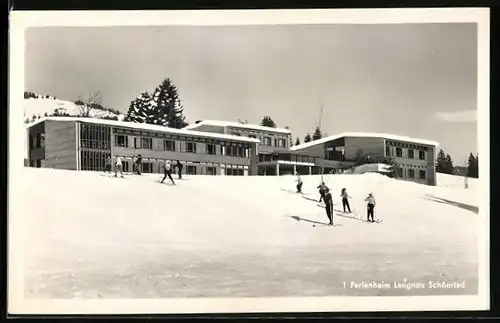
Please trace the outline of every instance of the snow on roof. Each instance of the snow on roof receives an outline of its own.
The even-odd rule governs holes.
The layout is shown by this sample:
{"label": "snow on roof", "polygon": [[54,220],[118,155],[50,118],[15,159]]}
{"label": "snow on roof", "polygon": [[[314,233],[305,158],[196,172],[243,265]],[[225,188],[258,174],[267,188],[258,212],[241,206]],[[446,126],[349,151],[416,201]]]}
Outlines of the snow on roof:
{"label": "snow on roof", "polygon": [[119,127],[133,128],[134,129],[155,131],[173,134],[186,135],[190,135],[209,138],[233,140],[243,142],[247,142],[260,143],[260,140],[254,138],[250,138],[231,135],[220,134],[205,132],[191,130],[171,128],[151,124],[130,122],[110,120],[94,118],[74,117],[44,117],[32,123],[26,125],[27,129],[39,123],[50,120],[51,121],[75,121]]}
{"label": "snow on roof", "polygon": [[213,120],[203,120],[198,123],[190,125],[183,129],[194,129],[202,125],[207,125],[225,127],[235,127],[256,130],[274,132],[287,134],[291,134],[291,129],[277,128],[269,127],[251,124],[244,124],[236,122],[223,121]]}
{"label": "snow on roof", "polygon": [[413,138],[405,136],[400,136],[391,134],[375,133],[350,132],[343,133],[326,137],[313,141],[294,146],[289,149],[292,151],[300,150],[328,142],[334,140],[341,138],[348,137],[366,137],[383,138],[391,140],[408,142],[420,144],[424,145],[439,146],[438,142],[422,139]]}

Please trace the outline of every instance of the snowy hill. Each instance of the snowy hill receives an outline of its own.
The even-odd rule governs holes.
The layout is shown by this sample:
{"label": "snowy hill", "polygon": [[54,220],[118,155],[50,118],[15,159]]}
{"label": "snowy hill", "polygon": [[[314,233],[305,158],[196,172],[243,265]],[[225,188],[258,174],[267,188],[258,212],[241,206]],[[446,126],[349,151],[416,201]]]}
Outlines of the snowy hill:
{"label": "snowy hill", "polygon": [[[72,117],[81,113],[80,107],[73,102],[64,100],[57,99],[53,97],[43,98],[29,98],[24,100],[24,117],[30,119],[30,122],[33,115],[38,118],[38,117],[42,117],[46,114],[50,115],[54,114],[56,110],[61,114],[68,114]],[[118,117],[119,121],[123,119],[124,115],[120,114],[116,114],[111,112],[97,109],[90,109],[89,115],[92,117],[102,118],[103,117]]]}
{"label": "snowy hill", "polygon": [[[319,199],[316,187],[321,179],[317,176],[303,176],[305,196],[294,193],[295,178],[290,176],[272,177],[188,176],[173,186],[158,183],[160,174],[126,175],[125,179],[108,177],[96,172],[81,172],[45,169],[24,168],[26,181],[19,194],[19,220],[23,225],[25,244],[25,297],[90,298],[228,297],[258,296],[262,297],[364,295],[470,294],[477,292],[478,253],[477,238],[478,219],[476,190],[453,187],[434,187],[394,180],[378,174],[324,176],[326,183],[332,190],[335,211],[342,211],[338,195],[344,186],[350,195],[353,214],[336,213],[336,227],[312,226],[314,222],[326,222],[325,210],[311,199]],[[454,289],[438,288],[421,290],[417,288],[360,289],[344,288],[342,282],[365,281],[403,282],[405,278],[412,282],[447,281],[466,281],[465,287]],[[365,223],[365,199],[371,191],[377,200],[375,216],[384,219],[382,223]]]}

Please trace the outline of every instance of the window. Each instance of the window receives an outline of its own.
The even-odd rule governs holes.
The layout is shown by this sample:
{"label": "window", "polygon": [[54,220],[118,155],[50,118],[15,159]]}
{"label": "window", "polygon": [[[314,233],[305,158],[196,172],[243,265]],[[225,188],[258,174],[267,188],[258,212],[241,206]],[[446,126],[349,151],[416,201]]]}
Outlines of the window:
{"label": "window", "polygon": [[401,178],[403,177],[403,168],[399,167],[397,169],[397,176]]}
{"label": "window", "polygon": [[145,173],[152,173],[153,171],[152,163],[146,162],[144,163],[143,161],[142,166],[142,172]]}
{"label": "window", "polygon": [[263,144],[267,146],[271,146],[272,144],[271,138],[269,137],[264,137],[264,142]]}
{"label": "window", "polygon": [[396,156],[398,157],[402,157],[402,148],[398,147],[396,147]]}
{"label": "window", "polygon": [[175,141],[169,140],[163,140],[164,150],[169,151],[175,151]]}
{"label": "window", "polygon": [[140,137],[141,147],[139,148],[146,149],[152,149],[152,138]]}
{"label": "window", "polygon": [[188,166],[190,165],[186,166],[186,174],[189,175],[196,175],[197,171],[197,170],[196,166]]}
{"label": "window", "polygon": [[45,135],[44,133],[40,133],[40,148],[45,148]]}
{"label": "window", "polygon": [[82,170],[101,171],[105,170],[106,164],[106,158],[110,157],[110,154],[108,152],[89,150],[82,150],[80,154],[80,160]]}
{"label": "window", "polygon": [[231,146],[227,146],[226,149],[226,156],[239,157],[245,157],[245,149],[242,147]]}
{"label": "window", "polygon": [[236,170],[238,171],[238,175],[240,176],[244,176],[244,171],[245,170],[241,169]]}
{"label": "window", "polygon": [[278,139],[278,147],[285,148],[286,148],[286,143],[284,139]]}
{"label": "window", "polygon": [[241,134],[237,132],[236,132],[232,134],[236,136],[241,136]]}
{"label": "window", "polygon": [[206,174],[209,175],[216,175],[216,167],[206,167]]}
{"label": "window", "polygon": [[196,153],[196,143],[191,142],[187,142],[186,145],[186,152],[191,153]]}
{"label": "window", "polygon": [[419,174],[420,179],[426,179],[426,172],[425,170],[421,170],[420,169]]}
{"label": "window", "polygon": [[419,159],[421,160],[425,160],[425,151],[421,150],[419,152]]}
{"label": "window", "polygon": [[129,172],[129,162],[127,161],[122,161],[122,166],[123,172]]}
{"label": "window", "polygon": [[410,159],[414,159],[414,150],[412,149],[408,149],[408,158]]}
{"label": "window", "polygon": [[391,156],[391,151],[389,146],[386,146],[385,150],[386,152],[386,157]]}
{"label": "window", "polygon": [[36,166],[37,168],[41,168],[41,161],[42,160],[38,159],[36,161]]}
{"label": "window", "polygon": [[252,138],[256,139],[257,137],[258,136],[252,134],[247,137]]}
{"label": "window", "polygon": [[215,145],[211,144],[207,144],[206,147],[206,154],[210,155],[214,155],[216,154]]}
{"label": "window", "polygon": [[413,169],[408,169],[408,177],[411,178],[415,178],[415,170]]}

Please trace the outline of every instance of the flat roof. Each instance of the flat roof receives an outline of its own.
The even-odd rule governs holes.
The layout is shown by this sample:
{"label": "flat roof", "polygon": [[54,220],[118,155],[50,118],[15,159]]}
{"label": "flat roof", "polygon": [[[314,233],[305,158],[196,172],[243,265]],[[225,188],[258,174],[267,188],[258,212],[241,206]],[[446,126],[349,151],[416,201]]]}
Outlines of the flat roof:
{"label": "flat roof", "polygon": [[253,138],[205,132],[183,129],[170,128],[163,126],[154,125],[150,124],[110,120],[96,118],[72,117],[43,117],[32,123],[26,125],[26,129],[27,129],[39,123],[46,121],[72,121],[90,123],[104,125],[142,130],[147,130],[172,134],[187,135],[218,139],[224,139],[242,142],[260,143],[260,140]]}
{"label": "flat roof", "polygon": [[295,151],[311,147],[331,141],[342,138],[349,137],[382,138],[391,140],[409,142],[418,144],[435,146],[439,146],[438,142],[428,140],[396,135],[392,134],[375,133],[353,132],[345,132],[343,133],[326,137],[313,141],[290,147],[290,151]]}
{"label": "flat roof", "polygon": [[194,129],[202,125],[218,126],[223,127],[234,127],[246,129],[273,132],[287,134],[291,134],[291,130],[283,128],[276,128],[263,126],[252,124],[244,124],[236,122],[223,121],[213,120],[203,120],[199,122],[200,123],[189,125],[183,129]]}

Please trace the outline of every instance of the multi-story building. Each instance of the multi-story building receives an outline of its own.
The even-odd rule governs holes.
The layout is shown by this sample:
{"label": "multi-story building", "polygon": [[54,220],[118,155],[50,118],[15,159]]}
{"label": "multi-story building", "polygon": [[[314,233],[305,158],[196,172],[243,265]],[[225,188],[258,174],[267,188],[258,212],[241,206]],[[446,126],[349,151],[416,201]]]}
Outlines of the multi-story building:
{"label": "multi-story building", "polygon": [[323,171],[327,168],[341,168],[352,167],[360,159],[374,162],[378,161],[383,162],[389,161],[396,166],[396,178],[409,180],[428,185],[436,185],[435,165],[436,149],[439,144],[434,141],[419,139],[388,134],[368,133],[343,133],[292,147],[290,151],[305,153],[317,157],[315,167],[321,167]]}
{"label": "multi-story building", "polygon": [[154,125],[85,118],[63,117],[47,117],[29,125],[26,132],[29,137],[28,159],[30,166],[82,170],[104,170],[106,158],[113,155],[124,157],[124,171],[131,171],[134,156],[141,154],[143,159],[142,171],[146,173],[160,173],[162,164],[167,160],[174,161],[179,160],[186,165],[185,170],[186,174],[209,175],[260,175],[307,174],[324,174],[352,168],[361,161],[370,163],[390,161],[396,167],[395,176],[399,178],[429,185],[436,185],[435,164],[437,142],[388,134],[366,133],[343,133],[291,147],[291,130],[230,122],[206,120],[200,121],[183,129],[176,129]]}
{"label": "multi-story building", "polygon": [[88,118],[64,117],[47,117],[29,125],[27,129],[27,134],[29,142],[28,155],[30,167],[45,167],[75,170],[104,170],[107,156],[120,156],[124,158],[124,171],[131,171],[134,157],[141,154],[142,158],[142,172],[147,173],[162,173],[161,167],[165,161],[181,161],[184,165],[185,174],[220,175],[255,175],[257,171],[257,152],[259,140],[250,138],[214,133],[201,132],[184,129],[176,129],[153,125]]}

